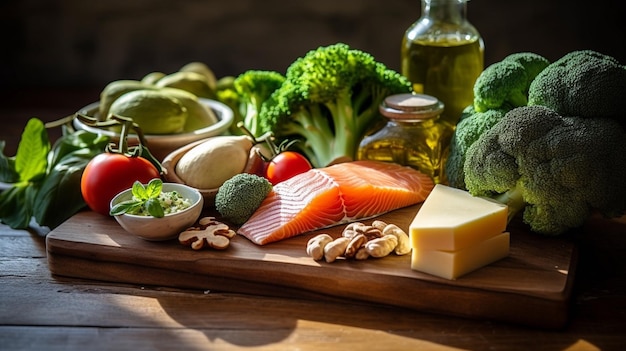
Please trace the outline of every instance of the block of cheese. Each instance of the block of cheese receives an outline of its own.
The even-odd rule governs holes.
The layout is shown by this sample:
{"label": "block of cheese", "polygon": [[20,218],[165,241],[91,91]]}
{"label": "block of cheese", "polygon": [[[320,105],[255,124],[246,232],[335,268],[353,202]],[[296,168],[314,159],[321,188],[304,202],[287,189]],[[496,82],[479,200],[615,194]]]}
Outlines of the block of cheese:
{"label": "block of cheese", "polygon": [[490,199],[472,196],[469,192],[440,184],[437,184],[422,205],[410,226],[410,235],[413,249],[431,249],[449,251],[456,251],[476,244],[504,232],[507,225],[507,206]]}
{"label": "block of cheese", "polygon": [[463,275],[508,256],[509,250],[509,233],[505,233],[508,213],[506,205],[500,203],[490,199],[472,196],[469,192],[439,184],[437,184],[424,202],[410,225],[409,232],[412,250],[411,268],[448,279],[456,279]]}
{"label": "block of cheese", "polygon": [[457,251],[447,251],[427,249],[412,249],[411,268],[415,270],[441,277],[450,280],[454,280],[464,275],[508,256],[510,239],[508,231],[497,235],[481,242],[476,245],[464,248]]}

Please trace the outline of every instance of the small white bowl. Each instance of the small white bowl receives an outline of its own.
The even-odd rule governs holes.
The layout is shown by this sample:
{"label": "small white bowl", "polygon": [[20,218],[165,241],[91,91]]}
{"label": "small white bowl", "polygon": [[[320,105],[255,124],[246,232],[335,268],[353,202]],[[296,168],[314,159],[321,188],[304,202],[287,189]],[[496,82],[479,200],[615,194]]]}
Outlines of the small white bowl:
{"label": "small white bowl", "polygon": [[[128,232],[146,240],[155,241],[160,241],[174,239],[183,231],[193,225],[199,218],[203,208],[204,199],[202,195],[195,189],[183,184],[171,183],[163,183],[163,192],[177,191],[183,197],[190,200],[191,206],[184,210],[176,213],[168,214],[161,218],[146,216],[126,214],[118,215],[114,216],[118,223]],[[112,199],[110,205],[111,209],[114,205],[132,198],[132,189],[128,189],[121,192]]]}
{"label": "small white bowl", "polygon": [[[159,135],[151,134],[144,135],[148,148],[152,154],[160,161],[171,152],[183,146],[195,141],[209,137],[223,134],[230,126],[233,122],[234,116],[232,109],[226,105],[218,101],[203,98],[199,98],[199,101],[208,108],[212,109],[218,120],[218,122],[193,131],[174,134]],[[103,128],[89,126],[83,123],[79,119],[74,119],[73,124],[77,130],[83,130],[111,137],[113,141],[117,141],[119,137],[119,133]],[[78,113],[91,117],[99,118],[99,102],[95,102],[80,109]],[[134,134],[130,134],[128,138],[129,145],[136,145],[138,141]]]}

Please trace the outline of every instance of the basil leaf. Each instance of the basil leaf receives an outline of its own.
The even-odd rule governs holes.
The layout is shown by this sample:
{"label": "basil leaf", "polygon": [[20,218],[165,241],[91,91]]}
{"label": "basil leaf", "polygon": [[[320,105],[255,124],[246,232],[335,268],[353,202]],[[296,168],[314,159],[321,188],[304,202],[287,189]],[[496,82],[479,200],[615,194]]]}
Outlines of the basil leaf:
{"label": "basil leaf", "polygon": [[161,218],[164,217],[164,211],[158,199],[154,198],[151,198],[146,201],[144,205],[150,215],[157,218]]}
{"label": "basil leaf", "polygon": [[111,216],[120,215],[126,213],[131,212],[143,206],[143,202],[141,201],[132,200],[129,200],[118,203],[111,208],[110,213]]}
{"label": "basil leaf", "polygon": [[15,158],[15,169],[19,176],[21,181],[29,182],[45,176],[47,165],[47,156],[50,149],[50,145],[47,132],[42,121],[32,117],[27,123],[22,135]]}
{"label": "basil leaf", "polygon": [[162,190],[163,184],[161,180],[157,178],[155,178],[150,180],[146,188],[146,195],[148,199],[153,198],[157,198],[160,194]]}
{"label": "basil leaf", "polygon": [[145,187],[141,182],[137,181],[136,180],[133,184],[132,189],[132,195],[136,198],[140,200],[146,200],[149,198]]}

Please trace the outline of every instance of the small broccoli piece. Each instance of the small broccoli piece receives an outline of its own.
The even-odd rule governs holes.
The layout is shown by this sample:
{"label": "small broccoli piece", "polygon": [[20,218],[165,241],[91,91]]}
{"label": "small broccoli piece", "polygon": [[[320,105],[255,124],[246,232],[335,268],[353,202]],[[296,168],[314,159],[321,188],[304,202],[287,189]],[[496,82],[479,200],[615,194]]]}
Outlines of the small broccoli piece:
{"label": "small broccoli piece", "polygon": [[269,98],[271,94],[281,86],[285,79],[283,75],[275,71],[259,70],[249,70],[236,77],[233,83],[234,88],[239,97],[239,110],[241,114],[244,125],[254,136],[259,136],[263,133],[259,124],[258,114],[261,110],[262,104]]}
{"label": "small broccoli piece", "polygon": [[549,61],[545,58],[539,55],[528,52],[522,52],[509,55],[502,60],[487,67],[479,76],[474,85],[474,107],[477,112],[485,112],[486,110],[504,107],[508,105],[512,108],[521,106],[525,106],[528,102],[528,90],[535,77],[544,69],[549,65]]}
{"label": "small broccoli piece", "polygon": [[626,67],[620,64],[615,58],[590,50],[583,50],[570,52],[551,64],[538,75],[531,84],[529,91],[529,105],[540,105],[549,107],[564,116],[594,117],[609,117],[625,121],[626,112]]}
{"label": "small broccoli piece", "polygon": [[215,206],[217,211],[226,219],[237,225],[243,224],[256,210],[271,191],[273,186],[266,178],[252,174],[246,173],[242,173],[234,176],[226,181],[219,188],[215,198]]}
{"label": "small broccoli piece", "polygon": [[323,167],[339,159],[350,160],[355,158],[359,142],[367,131],[383,119],[378,112],[380,104],[386,96],[398,93],[410,93],[412,89],[409,80],[378,62],[369,54],[341,43],[312,50],[293,62],[287,69],[285,81],[263,105],[259,116],[262,132],[272,131],[279,140],[299,139],[303,142],[295,144],[308,157],[314,167]]}
{"label": "small broccoli piece", "polygon": [[445,167],[446,176],[448,185],[465,190],[465,175],[463,170],[467,149],[484,133],[491,128],[506,114],[507,110],[498,109],[488,110],[484,112],[476,112],[472,106],[468,106],[463,112],[452,137],[449,148],[449,152]]}
{"label": "small broccoli piece", "polygon": [[626,133],[615,120],[607,118],[564,117],[549,108],[541,106],[526,106],[511,110],[495,125],[468,148],[464,165],[465,181],[468,191],[474,195],[492,197],[508,205],[510,218],[523,209],[523,219],[534,232],[550,235],[558,235],[570,229],[581,226],[594,210],[610,217],[620,216],[626,209]]}

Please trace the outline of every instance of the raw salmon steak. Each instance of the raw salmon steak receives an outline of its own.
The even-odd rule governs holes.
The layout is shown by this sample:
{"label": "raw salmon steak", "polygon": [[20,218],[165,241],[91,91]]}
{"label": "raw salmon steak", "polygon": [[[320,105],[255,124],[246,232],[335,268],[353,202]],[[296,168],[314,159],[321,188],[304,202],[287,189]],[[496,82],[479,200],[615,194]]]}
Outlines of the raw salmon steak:
{"label": "raw salmon steak", "polygon": [[311,231],[375,216],[400,208],[423,202],[434,187],[434,183],[430,177],[414,169],[396,164],[374,161],[353,161],[310,170],[275,185],[272,191],[246,223],[239,228],[238,232],[257,244],[262,245],[288,238]]}

